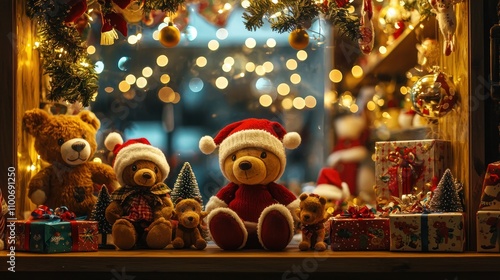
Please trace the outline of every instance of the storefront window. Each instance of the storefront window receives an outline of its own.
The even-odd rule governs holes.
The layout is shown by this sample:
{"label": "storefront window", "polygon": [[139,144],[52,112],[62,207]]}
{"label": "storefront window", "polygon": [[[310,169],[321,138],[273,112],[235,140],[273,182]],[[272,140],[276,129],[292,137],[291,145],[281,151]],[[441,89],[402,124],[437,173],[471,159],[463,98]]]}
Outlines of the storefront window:
{"label": "storefront window", "polygon": [[[181,39],[177,46],[170,48],[163,47],[157,39],[159,29],[165,25],[161,17],[158,23],[148,26],[142,22],[130,24],[128,38],[121,37],[111,46],[100,46],[100,24],[93,24],[87,39],[91,52],[90,57],[99,67],[99,92],[90,109],[100,118],[102,125],[98,139],[102,148],[96,155],[109,164],[108,152],[104,149],[103,138],[112,131],[120,132],[125,140],[144,136],[166,154],[172,169],[166,183],[172,187],[184,162],[190,163],[196,176],[204,201],[214,194],[226,182],[219,169],[217,155],[206,156],[199,151],[198,142],[203,135],[214,136],[222,128],[229,123],[246,118],[265,118],[282,123],[288,131],[297,131],[302,137],[301,147],[287,153],[287,167],[281,181],[299,194],[305,182],[314,182],[325,159],[325,120],[324,100],[331,58],[329,49],[330,27],[320,20],[313,22],[309,31],[311,40],[307,48],[300,50],[293,49],[288,42],[288,33],[281,34],[271,31],[270,26],[265,26],[256,33],[245,29],[242,19],[243,8],[237,8],[231,12],[225,23],[213,22],[196,11],[196,5],[192,5],[173,22],[180,23]],[[93,22],[99,22],[100,18],[96,15]]]}

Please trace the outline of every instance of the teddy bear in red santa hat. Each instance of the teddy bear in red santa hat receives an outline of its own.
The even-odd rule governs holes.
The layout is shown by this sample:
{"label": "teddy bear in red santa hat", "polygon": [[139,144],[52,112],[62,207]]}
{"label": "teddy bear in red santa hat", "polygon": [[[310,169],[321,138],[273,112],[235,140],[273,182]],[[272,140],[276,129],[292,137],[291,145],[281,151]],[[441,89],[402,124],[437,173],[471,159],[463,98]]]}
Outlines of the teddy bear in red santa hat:
{"label": "teddy bear in red santa hat", "polygon": [[209,231],[214,242],[221,248],[225,250],[234,250],[246,248],[263,248],[269,250],[283,250],[290,242],[294,233],[294,217],[292,213],[299,207],[300,201],[288,188],[275,182],[282,176],[286,165],[286,159],[285,148],[294,149],[298,147],[301,141],[300,135],[295,132],[287,132],[281,124],[264,119],[255,119],[251,118],[232,123],[223,128],[215,137],[205,136],[200,139],[199,148],[205,154],[210,154],[218,147],[219,162],[222,173],[230,182],[211,197],[205,208],[209,213],[207,218]]}
{"label": "teddy bear in red santa hat", "polygon": [[331,168],[327,167],[321,169],[318,176],[317,183],[316,187],[312,191],[313,193],[323,197],[326,199],[325,209],[332,209],[334,215],[342,213],[342,203],[348,200],[351,195],[349,187],[346,183],[342,181],[339,174],[336,169]]}

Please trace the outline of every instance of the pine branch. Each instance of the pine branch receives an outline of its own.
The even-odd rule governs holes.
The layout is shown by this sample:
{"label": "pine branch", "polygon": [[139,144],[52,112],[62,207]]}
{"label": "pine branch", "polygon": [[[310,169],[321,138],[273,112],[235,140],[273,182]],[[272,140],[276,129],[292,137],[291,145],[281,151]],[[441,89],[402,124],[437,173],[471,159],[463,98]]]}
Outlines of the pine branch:
{"label": "pine branch", "polygon": [[175,13],[180,5],[184,4],[185,0],[146,0],[144,4],[144,8],[143,8],[145,13],[148,13],[153,10],[157,10],[165,12],[168,14],[171,13]]}
{"label": "pine branch", "polygon": [[338,7],[336,1],[330,1],[327,11],[325,13],[325,19],[333,25],[339,27],[341,35],[345,35],[352,40],[357,40],[361,38],[360,29],[360,22],[359,17],[353,14],[349,13],[348,9],[344,7]]}
{"label": "pine branch", "polygon": [[339,27],[343,35],[345,34],[353,40],[360,38],[359,28],[360,26],[358,17],[349,13],[345,7],[338,7],[337,1],[330,1],[327,9],[323,11],[323,7],[319,5],[314,1],[310,0],[284,0],[274,3],[270,0],[259,0],[251,2],[251,6],[247,7],[243,15],[244,23],[247,30],[254,31],[263,26],[265,18],[270,24],[272,30],[280,33],[289,32],[303,26],[306,26],[323,13],[327,21],[331,24]]}
{"label": "pine branch", "polygon": [[431,10],[432,10],[432,8],[429,3],[428,0],[403,0],[403,7],[408,11],[412,11],[416,10],[420,14],[421,18],[428,17],[431,15],[435,15],[434,14]]}
{"label": "pine branch", "polygon": [[26,4],[27,16],[37,23],[37,35],[40,42],[39,50],[42,61],[42,67],[44,70],[44,74],[48,74],[51,80],[50,85],[50,89],[46,99],[53,101],[65,100],[72,103],[78,101],[87,107],[97,91],[97,75],[94,69],[93,63],[88,59],[88,55],[84,46],[85,44],[75,28],[66,26],[64,22],[70,8],[66,1],[27,0]]}

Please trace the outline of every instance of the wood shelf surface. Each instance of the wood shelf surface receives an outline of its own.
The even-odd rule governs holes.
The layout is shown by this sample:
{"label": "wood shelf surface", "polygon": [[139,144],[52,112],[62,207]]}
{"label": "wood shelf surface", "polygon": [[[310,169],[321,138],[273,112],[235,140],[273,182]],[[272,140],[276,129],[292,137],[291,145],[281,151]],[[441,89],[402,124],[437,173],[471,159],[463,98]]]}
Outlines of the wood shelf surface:
{"label": "wood shelf surface", "polygon": [[[202,272],[235,272],[274,273],[290,270],[291,266],[312,266],[317,267],[317,272],[346,272],[373,273],[410,272],[424,273],[437,272],[500,272],[500,254],[491,254],[472,252],[450,253],[366,251],[334,251],[316,252],[312,251],[302,252],[295,247],[290,247],[281,252],[275,252],[260,250],[224,251],[213,245],[201,251],[194,250],[176,250],[168,248],[163,250],[142,250],[120,251],[111,249],[94,252],[77,252],[54,254],[41,254],[16,251],[16,271],[25,272],[47,272],[51,271],[66,272],[80,271],[85,272],[108,272],[113,269],[127,268],[127,271],[148,272],[154,271],[161,272],[187,272],[191,273]],[[3,267],[8,260],[7,250],[0,258]]]}

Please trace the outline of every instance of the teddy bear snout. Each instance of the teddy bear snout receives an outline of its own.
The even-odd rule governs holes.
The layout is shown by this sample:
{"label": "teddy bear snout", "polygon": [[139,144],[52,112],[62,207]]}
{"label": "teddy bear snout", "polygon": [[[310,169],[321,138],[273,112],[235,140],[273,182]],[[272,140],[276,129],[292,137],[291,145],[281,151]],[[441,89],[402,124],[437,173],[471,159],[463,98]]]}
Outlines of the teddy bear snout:
{"label": "teddy bear snout", "polygon": [[78,152],[80,152],[85,148],[86,144],[86,143],[80,141],[73,143],[71,146],[72,149]]}
{"label": "teddy bear snout", "polygon": [[193,228],[197,226],[199,222],[198,222],[199,220],[196,216],[195,218],[196,213],[192,212],[194,213],[191,213],[185,214],[183,226],[187,227],[188,228]]}
{"label": "teddy bear snout", "polygon": [[63,159],[67,164],[72,165],[78,165],[83,163],[87,161],[92,153],[90,145],[85,139],[79,138],[75,138],[69,140],[62,144],[61,149],[61,155]]}
{"label": "teddy bear snout", "polygon": [[244,160],[246,161],[243,161],[239,163],[239,167],[240,169],[245,171],[251,169],[252,167],[252,163],[248,161]]}
{"label": "teddy bear snout", "polygon": [[145,186],[149,187],[155,184],[156,180],[155,174],[149,169],[139,169],[134,175],[134,179],[135,183],[141,186]]}
{"label": "teddy bear snout", "polygon": [[309,214],[305,214],[304,216],[303,214],[303,218],[306,222],[307,221],[310,219],[310,215]]}

